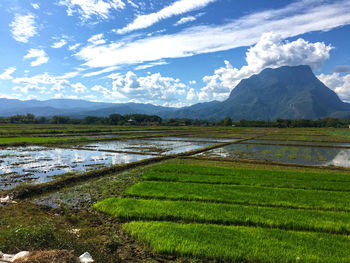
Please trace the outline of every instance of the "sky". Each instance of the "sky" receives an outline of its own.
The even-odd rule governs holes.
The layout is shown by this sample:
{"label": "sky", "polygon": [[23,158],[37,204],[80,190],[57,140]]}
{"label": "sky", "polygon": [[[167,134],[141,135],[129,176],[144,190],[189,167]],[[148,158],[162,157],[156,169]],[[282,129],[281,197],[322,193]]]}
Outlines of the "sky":
{"label": "sky", "polygon": [[27,100],[31,99],[44,100],[58,98],[80,99],[92,101],[120,103],[133,102],[175,107],[180,107],[213,100],[224,101],[240,80],[259,73],[263,68],[274,68],[282,66],[309,65],[317,77],[337,94],[344,101],[350,102],[350,0],[302,0],[298,1],[278,0],[176,0],[170,1],[152,0],[0,0],[0,98]]}

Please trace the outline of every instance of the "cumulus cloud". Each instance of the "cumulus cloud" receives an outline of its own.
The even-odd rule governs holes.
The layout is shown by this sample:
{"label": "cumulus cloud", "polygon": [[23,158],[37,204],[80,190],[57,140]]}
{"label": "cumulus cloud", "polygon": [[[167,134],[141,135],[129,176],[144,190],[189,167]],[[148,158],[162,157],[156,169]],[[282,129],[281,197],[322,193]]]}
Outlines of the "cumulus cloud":
{"label": "cumulus cloud", "polygon": [[48,62],[49,58],[44,50],[40,49],[30,49],[27,54],[27,55],[24,56],[24,59],[34,59],[31,63],[31,65],[32,67],[42,65],[40,64],[44,64]]}
{"label": "cumulus cloud", "polygon": [[146,28],[164,19],[177,15],[183,14],[206,6],[211,3],[217,0],[179,0],[157,12],[145,15],[141,15],[136,18],[133,22],[121,29],[117,30],[118,33],[121,34],[136,30]]}
{"label": "cumulus cloud", "polygon": [[347,102],[350,102],[350,74],[342,74],[335,72],[334,73],[329,75],[325,74],[321,74],[317,76],[324,84],[335,92],[336,92],[340,99],[341,99]]}
{"label": "cumulus cloud", "polygon": [[232,66],[229,61],[225,61],[225,66],[215,70],[214,75],[206,76],[202,79],[206,85],[201,89],[198,95],[200,100],[205,101],[214,100],[225,100],[231,91],[243,78],[247,78],[254,74],[258,73],[265,68],[274,68],[287,65],[289,66],[304,65],[308,65],[317,70],[329,56],[332,47],[321,42],[311,43],[300,38],[291,42],[281,40],[281,36],[270,32],[263,34],[257,44],[248,49],[246,56],[246,60],[247,64],[239,69]]}
{"label": "cumulus cloud", "polygon": [[101,19],[108,19],[111,11],[113,10],[122,9],[126,6],[125,5],[122,0],[60,0],[59,5],[67,7],[67,12],[68,16],[72,16],[76,12],[82,20],[85,21],[89,19],[94,16]]}
{"label": "cumulus cloud", "polygon": [[53,43],[51,47],[54,48],[60,48],[66,45],[67,43],[68,42],[64,39],[62,39],[58,41],[54,43]]}
{"label": "cumulus cloud", "polygon": [[27,40],[37,34],[37,28],[35,24],[35,20],[34,15],[30,14],[24,15],[16,14],[13,21],[12,21],[10,25],[13,38],[17,41],[25,43],[29,41]]}
{"label": "cumulus cloud", "polygon": [[24,93],[28,93],[30,91],[37,91],[41,93],[45,93],[47,94],[54,93],[55,95],[59,94],[63,94],[66,89],[72,86],[68,79],[75,76],[75,72],[70,72],[60,76],[53,76],[47,73],[45,73],[29,77],[14,78],[12,81],[15,85],[12,90],[18,90]]}
{"label": "cumulus cloud", "polygon": [[[123,75],[113,75],[113,85],[112,92],[117,92],[118,96],[122,95],[123,97],[135,102],[146,103],[150,103],[158,105],[169,106],[189,105],[190,101],[186,101],[190,88],[179,80],[171,77],[165,77],[158,73],[153,74],[142,77],[138,77],[134,72],[130,71]],[[98,91],[110,96],[112,93],[107,90],[97,86],[94,90]]]}
{"label": "cumulus cloud", "polygon": [[87,91],[88,90],[86,86],[80,82],[76,83],[71,85],[74,90],[75,93],[86,93]]}
{"label": "cumulus cloud", "polygon": [[8,80],[13,79],[12,74],[16,71],[16,67],[10,67],[6,69],[5,70],[1,75],[0,73],[0,80]]}
{"label": "cumulus cloud", "polygon": [[98,46],[94,46],[89,44],[81,49],[76,55],[80,59],[84,61],[86,66],[93,67],[106,67],[118,65],[133,64],[155,61],[168,58],[188,57],[199,54],[227,50],[242,46],[249,46],[254,44],[259,40],[262,33],[272,31],[286,38],[313,31],[322,30],[326,31],[339,26],[350,24],[350,1],[333,1],[332,3],[320,1],[301,1],[287,6],[283,8],[254,13],[237,19],[221,25],[203,26],[193,26],[173,34],[166,34],[142,38],[135,40],[122,39],[118,42],[107,43]]}

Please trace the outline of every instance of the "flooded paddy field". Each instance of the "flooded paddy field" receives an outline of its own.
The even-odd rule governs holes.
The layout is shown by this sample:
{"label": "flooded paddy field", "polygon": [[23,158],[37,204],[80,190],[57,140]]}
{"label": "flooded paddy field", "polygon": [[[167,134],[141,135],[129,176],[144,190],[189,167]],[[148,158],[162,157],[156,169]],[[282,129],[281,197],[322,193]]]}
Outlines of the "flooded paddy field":
{"label": "flooded paddy field", "polygon": [[350,167],[350,149],[346,149],[333,147],[318,147],[296,146],[268,145],[243,143],[238,144],[234,144],[201,153],[197,156],[232,158],[239,159],[260,160],[285,163],[308,165],[314,165],[329,166],[327,165],[346,167]]}
{"label": "flooded paddy field", "polygon": [[173,154],[182,153],[209,146],[215,143],[220,141],[187,141],[180,138],[177,140],[169,140],[162,138],[163,139],[136,140],[120,141],[98,142],[93,143],[84,145],[79,148],[86,148],[101,151],[109,151],[113,150],[118,151],[118,150],[128,152],[150,154]]}
{"label": "flooded paddy field", "polygon": [[129,163],[152,157],[153,156],[147,155],[127,154],[71,149],[32,146],[30,147],[11,147],[0,150],[0,190],[6,190],[12,188],[18,184],[25,183],[37,184],[47,182],[53,180],[62,174],[69,173],[77,173],[92,169],[96,169],[107,166],[123,163]]}
{"label": "flooded paddy field", "polygon": [[18,147],[8,147],[0,149],[0,190],[7,190],[12,188],[19,184],[27,183],[34,184],[44,183],[59,178],[60,175],[68,173],[78,173],[90,170],[102,168],[107,166],[125,163],[129,163],[162,155],[182,153],[209,146],[220,142],[220,140],[210,141],[186,141],[186,138],[178,138],[178,140],[168,140],[164,139],[158,140],[125,140],[97,142],[85,144],[78,146],[71,145],[64,148],[36,146]]}

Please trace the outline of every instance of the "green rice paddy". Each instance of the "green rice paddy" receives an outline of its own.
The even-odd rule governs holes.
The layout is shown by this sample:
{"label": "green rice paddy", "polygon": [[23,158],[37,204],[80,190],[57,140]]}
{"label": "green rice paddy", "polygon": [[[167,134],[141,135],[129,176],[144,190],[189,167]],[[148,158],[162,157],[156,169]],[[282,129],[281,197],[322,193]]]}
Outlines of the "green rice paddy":
{"label": "green rice paddy", "polygon": [[215,161],[191,160],[171,160],[146,170],[142,176],[143,181],[135,184],[125,191],[125,198],[108,198],[95,204],[93,208],[125,222],[124,229],[134,237],[150,246],[155,252],[185,256],[189,256],[227,262],[348,262],[350,255],[349,249],[350,213],[350,173],[345,170],[336,170],[313,168],[284,167],[276,165],[246,164]]}
{"label": "green rice paddy", "polygon": [[131,235],[150,245],[155,251],[159,252],[183,255],[191,255],[197,257],[204,257],[211,259],[226,260],[230,262],[331,262],[350,262],[350,246],[349,237],[345,236],[336,236],[318,233],[287,231],[275,229],[256,228],[237,226],[224,226],[201,224],[181,224],[170,222],[131,222],[124,225],[124,228],[131,233]]}

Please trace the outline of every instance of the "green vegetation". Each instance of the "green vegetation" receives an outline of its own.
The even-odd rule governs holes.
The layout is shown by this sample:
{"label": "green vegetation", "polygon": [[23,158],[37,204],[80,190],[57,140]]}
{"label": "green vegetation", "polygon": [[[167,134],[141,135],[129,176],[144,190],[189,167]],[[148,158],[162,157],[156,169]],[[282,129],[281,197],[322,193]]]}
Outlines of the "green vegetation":
{"label": "green vegetation", "polygon": [[342,191],[350,191],[350,181],[338,181],[336,182],[328,180],[323,181],[318,179],[305,177],[305,181],[299,178],[295,179],[289,177],[281,173],[271,174],[264,171],[252,170],[254,171],[249,171],[245,174],[221,175],[186,174],[172,173],[166,173],[148,172],[143,175],[143,179],[151,181],[163,181],[182,182],[203,183],[222,184],[245,185],[259,186],[284,188],[307,189],[323,190]]}
{"label": "green vegetation", "polygon": [[316,191],[293,189],[287,189],[262,187],[227,185],[198,184],[194,183],[164,182],[156,182],[148,181],[136,184],[127,190],[126,194],[133,196],[165,198],[169,199],[198,200],[242,204],[247,204],[273,206],[316,209],[333,210],[339,210],[350,211],[350,205],[348,201],[350,198],[350,192]]}
{"label": "green vegetation", "polygon": [[315,231],[331,233],[350,234],[350,214],[345,212],[339,212],[319,211],[295,209],[275,208],[252,206],[206,203],[199,202],[175,201],[148,200],[125,198],[108,198],[95,204],[93,208],[117,218],[125,220],[164,220],[175,221],[182,220],[188,222],[194,222],[238,225],[259,226],[270,228],[278,228],[285,229]]}
{"label": "green vegetation", "polygon": [[190,255],[198,257],[211,258],[233,262],[325,262],[329,263],[350,262],[350,245],[348,236],[335,236],[319,233],[298,232],[273,229],[230,226],[225,226],[194,224],[180,224],[169,222],[131,222],[124,225],[125,229],[130,232],[132,236],[136,237],[149,245],[157,252],[169,253],[181,255]]}
{"label": "green vegetation", "polygon": [[102,224],[102,219],[97,215],[93,218],[89,216],[86,212],[80,212],[68,210],[63,208],[54,210],[49,208],[39,207],[29,202],[22,202],[24,203],[0,207],[0,251],[8,253],[17,253],[22,250],[26,250],[31,251],[35,250],[58,249],[66,249],[75,253],[76,257],[87,251],[92,254],[96,262],[114,262],[118,256],[108,248],[110,243],[110,237],[109,235],[110,229]]}
{"label": "green vegetation", "polygon": [[[333,182],[350,182],[350,173],[346,172],[326,170],[327,169],[301,169],[292,167],[288,169],[288,167],[275,166],[277,170],[262,169],[263,165],[256,165],[255,169],[246,164],[246,165],[241,164],[242,167],[233,168],[216,166],[208,166],[198,165],[183,163],[181,165],[169,162],[155,167],[149,172],[156,172],[168,174],[179,173],[179,174],[204,175],[221,175],[250,178],[272,179],[297,180],[317,180]],[[265,165],[265,168],[273,168],[274,166]],[[213,162],[211,163],[215,164],[217,163]],[[146,172],[145,176],[147,176]]]}

